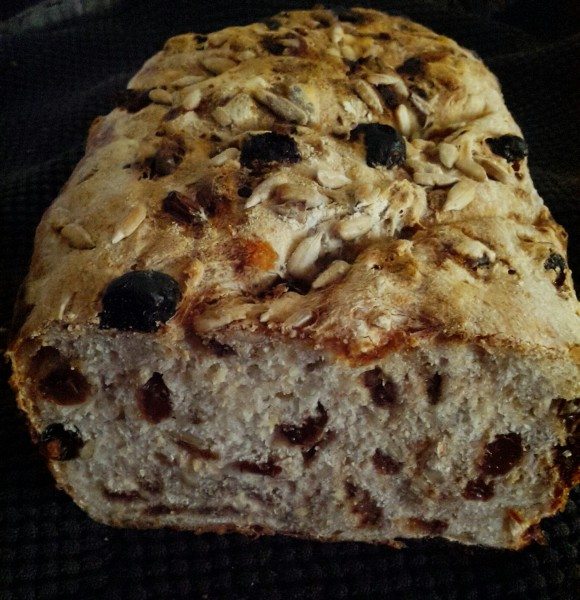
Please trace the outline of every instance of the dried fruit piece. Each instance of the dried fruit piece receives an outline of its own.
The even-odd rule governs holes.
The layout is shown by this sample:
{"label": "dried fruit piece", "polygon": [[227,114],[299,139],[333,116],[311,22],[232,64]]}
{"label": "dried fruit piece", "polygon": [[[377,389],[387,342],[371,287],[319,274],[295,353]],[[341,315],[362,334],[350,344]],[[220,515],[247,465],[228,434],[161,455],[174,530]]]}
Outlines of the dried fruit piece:
{"label": "dried fruit piece", "polygon": [[153,178],[166,176],[174,172],[182,161],[185,153],[185,149],[179,140],[169,138],[165,138],[154,156],[150,160],[150,177]]}
{"label": "dried fruit piece", "polygon": [[423,62],[420,57],[411,57],[403,62],[396,70],[399,74],[410,76],[413,77],[419,75],[424,75],[424,66]]}
{"label": "dried fruit piece", "polygon": [[143,332],[152,332],[157,331],[159,325],[169,320],[175,313],[177,305],[181,298],[181,294],[178,283],[169,275],[156,271],[131,271],[113,280],[106,289],[102,298],[103,310],[100,315],[100,328],[105,329],[113,328],[123,330],[131,330]]}
{"label": "dried fruit piece", "polygon": [[51,460],[65,461],[77,458],[81,449],[84,444],[77,428],[67,430],[64,425],[59,423],[55,423],[46,427],[41,434],[40,439],[40,446],[42,454],[47,458]]}
{"label": "dried fruit piece", "polygon": [[325,426],[328,421],[328,415],[322,404],[318,403],[316,416],[307,417],[301,425],[283,424],[276,426],[276,433],[285,438],[290,445],[298,445],[311,446],[321,439]]}
{"label": "dried fruit piece", "polygon": [[369,390],[374,404],[380,407],[384,407],[396,403],[398,398],[398,391],[397,386],[391,377],[386,376],[380,368],[377,367],[372,370],[363,373],[362,377],[363,383]]}
{"label": "dried fruit piece", "polygon": [[481,501],[486,501],[492,498],[494,494],[494,481],[486,482],[481,476],[475,480],[468,481],[462,493],[463,497],[468,500]]}
{"label": "dried fruit piece", "polygon": [[164,199],[162,203],[162,209],[177,221],[187,225],[200,225],[207,221],[199,203],[195,197],[175,191],[171,191]]}
{"label": "dried fruit piece", "polygon": [[243,142],[240,159],[240,165],[253,169],[275,162],[286,164],[298,163],[301,159],[296,142],[290,135],[282,134],[271,132],[260,134],[248,136]]}
{"label": "dried fruit piece", "polygon": [[140,387],[137,393],[137,405],[141,413],[146,420],[151,423],[156,424],[166,419],[170,416],[172,411],[171,394],[164,382],[162,375],[156,371],[144,385]]}
{"label": "dried fruit piece", "polygon": [[524,159],[529,153],[528,145],[523,138],[513,135],[503,135],[496,138],[489,138],[485,140],[493,153],[503,157],[509,162],[512,162]]}
{"label": "dried fruit piece", "polygon": [[352,513],[358,516],[358,527],[361,528],[371,527],[379,525],[382,520],[383,513],[382,509],[371,496],[369,492],[358,487],[350,482],[345,482],[345,488],[346,496],[350,504],[350,508]]}
{"label": "dried fruit piece", "polygon": [[564,284],[566,277],[566,273],[567,265],[565,260],[562,255],[552,252],[551,253],[544,263],[545,270],[554,270],[556,273],[556,279],[554,283],[556,287],[560,287]]}
{"label": "dried fruit piece", "polygon": [[275,477],[282,472],[282,468],[276,464],[274,460],[271,458],[264,462],[240,461],[236,462],[235,465],[241,472],[256,474],[271,477]]}
{"label": "dried fruit piece", "polygon": [[41,394],[44,398],[62,406],[69,406],[83,403],[87,398],[90,387],[84,375],[69,365],[65,364],[57,367],[40,380],[38,387]]}
{"label": "dried fruit piece", "polygon": [[152,102],[149,96],[149,90],[127,89],[123,89],[117,95],[117,105],[121,108],[126,110],[131,113],[135,113],[138,112],[147,106],[152,103]]}
{"label": "dried fruit piece", "polygon": [[521,437],[518,433],[498,434],[493,441],[487,444],[479,464],[479,468],[482,473],[492,476],[499,476],[507,473],[522,459],[523,453],[523,447]]}
{"label": "dried fruit piece", "polygon": [[442,376],[438,373],[434,373],[429,379],[427,383],[427,393],[429,401],[433,405],[438,403],[441,399],[442,385]]}
{"label": "dried fruit piece", "polygon": [[361,133],[364,137],[366,152],[366,160],[368,166],[375,167],[382,164],[388,168],[403,164],[406,158],[406,151],[405,142],[402,136],[392,127],[388,125],[373,123],[359,124],[351,133],[351,138],[356,139]]}
{"label": "dried fruit piece", "polygon": [[396,109],[400,105],[402,100],[394,85],[380,84],[377,87],[378,92],[380,95],[386,107],[392,110]]}
{"label": "dried fruit piece", "polygon": [[380,474],[387,475],[393,475],[399,473],[403,465],[381,450],[377,448],[372,459],[374,467]]}
{"label": "dried fruit piece", "polygon": [[412,530],[417,530],[428,535],[440,535],[446,531],[448,527],[448,523],[445,521],[437,519],[430,520],[426,520],[419,518],[412,518],[408,520],[409,526]]}

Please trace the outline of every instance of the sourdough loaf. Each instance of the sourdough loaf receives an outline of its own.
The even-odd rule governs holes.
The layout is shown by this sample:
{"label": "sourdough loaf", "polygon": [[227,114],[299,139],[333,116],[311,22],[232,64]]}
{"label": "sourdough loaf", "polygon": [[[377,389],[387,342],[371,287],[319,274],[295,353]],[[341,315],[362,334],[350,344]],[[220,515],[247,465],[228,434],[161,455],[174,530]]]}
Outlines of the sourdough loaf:
{"label": "sourdough loaf", "polygon": [[38,227],[33,258],[16,310],[17,331],[9,350],[18,401],[57,481],[95,520],[119,526],[172,527],[202,531],[274,532],[320,539],[394,543],[401,538],[437,536],[470,544],[518,548],[534,537],[538,520],[559,510],[578,475],[578,365],[580,358],[578,308],[566,259],[566,238],[535,190],[527,168],[528,147],[504,103],[497,80],[471,51],[408,20],[364,9],[318,10],[284,13],[260,23],[204,35],[174,36],[130,81],[115,110],[92,124],[85,155]]}

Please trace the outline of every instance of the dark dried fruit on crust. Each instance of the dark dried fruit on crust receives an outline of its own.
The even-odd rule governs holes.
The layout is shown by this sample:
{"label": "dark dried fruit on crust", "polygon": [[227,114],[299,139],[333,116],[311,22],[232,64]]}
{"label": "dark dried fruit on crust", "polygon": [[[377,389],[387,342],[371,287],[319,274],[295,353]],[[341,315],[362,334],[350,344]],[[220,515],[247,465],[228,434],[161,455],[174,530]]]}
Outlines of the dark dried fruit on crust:
{"label": "dark dried fruit on crust", "polygon": [[380,525],[383,515],[382,509],[371,496],[368,490],[364,490],[350,482],[345,482],[345,488],[346,496],[349,502],[351,512],[358,516],[358,527],[363,528],[372,527]]}
{"label": "dark dried fruit on crust", "polygon": [[174,315],[181,297],[179,286],[171,276],[157,271],[147,270],[145,271],[131,271],[113,280],[104,291],[102,302],[103,310],[100,315],[100,329],[117,329],[127,331],[154,332]]}
{"label": "dark dried fruit on crust", "polygon": [[500,476],[509,472],[523,457],[523,448],[521,436],[517,433],[497,434],[494,440],[486,445],[484,452],[479,464],[479,468],[482,473],[491,476]]}
{"label": "dark dried fruit on crust", "polygon": [[551,253],[544,263],[544,270],[554,270],[556,273],[556,279],[554,283],[555,287],[561,287],[564,283],[566,278],[566,274],[567,264],[563,256],[557,253],[551,252]]}
{"label": "dark dried fruit on crust", "polygon": [[144,385],[140,387],[137,393],[137,405],[143,417],[150,423],[156,424],[166,419],[171,416],[172,410],[171,394],[165,383],[161,374],[156,372],[152,376]]}
{"label": "dark dried fruit on crust", "polygon": [[372,459],[374,467],[380,474],[387,475],[393,475],[399,473],[403,465],[381,450],[377,448]]}
{"label": "dark dried fruit on crust", "polygon": [[77,428],[71,429],[67,429],[63,424],[55,423],[46,427],[42,432],[39,440],[41,452],[45,457],[51,460],[65,461],[77,458],[84,443]]}
{"label": "dark dried fruit on crust", "polygon": [[39,381],[38,388],[42,396],[46,399],[63,406],[68,406],[80,404],[86,400],[90,387],[84,375],[67,364],[63,364],[54,369]]}
{"label": "dark dried fruit on crust", "polygon": [[364,385],[369,389],[372,401],[376,405],[380,407],[385,407],[396,403],[398,399],[398,389],[391,377],[385,375],[378,366],[372,370],[366,372],[362,374],[362,380]]}
{"label": "dark dried fruit on crust", "polygon": [[233,356],[237,354],[234,348],[226,344],[221,343],[214,339],[212,339],[207,342],[208,347],[216,356],[220,357]]}
{"label": "dark dried fruit on crust", "polygon": [[402,101],[401,97],[392,85],[380,84],[377,86],[377,90],[383,101],[386,107],[392,110],[396,109],[400,105]]}
{"label": "dark dried fruit on crust", "polygon": [[275,477],[282,472],[282,468],[271,458],[264,462],[240,461],[236,462],[235,465],[240,472],[256,474],[271,477]]}
{"label": "dark dried fruit on crust", "polygon": [[406,159],[406,148],[404,138],[392,127],[388,125],[374,123],[358,124],[351,132],[351,137],[355,139],[362,134],[364,138],[366,150],[366,159],[367,165],[371,167],[382,166],[389,168],[403,164]]}
{"label": "dark dried fruit on crust", "polygon": [[442,387],[442,376],[438,373],[434,373],[429,379],[427,383],[427,392],[428,398],[430,403],[434,405],[438,403],[441,399]]}
{"label": "dark dried fruit on crust", "polygon": [[185,149],[179,140],[165,137],[160,146],[155,154],[152,158],[150,164],[150,177],[153,178],[163,177],[173,173],[182,161],[185,153]]}
{"label": "dark dried fruit on crust", "polygon": [[259,168],[267,164],[276,162],[286,164],[290,164],[300,162],[301,158],[296,141],[289,135],[271,132],[247,136],[242,145],[240,160],[241,165],[248,168],[253,169]]}
{"label": "dark dried fruit on crust", "polygon": [[311,446],[321,439],[325,426],[328,421],[328,415],[322,404],[318,403],[316,416],[308,416],[301,425],[285,424],[281,424],[276,427],[277,434],[281,436],[291,445],[296,445]]}
{"label": "dark dried fruit on crust", "polygon": [[194,196],[175,191],[171,191],[164,199],[162,203],[162,209],[176,221],[186,225],[201,225],[206,221],[205,216],[199,203]]}
{"label": "dark dried fruit on crust", "polygon": [[494,494],[494,481],[487,482],[481,477],[476,478],[478,479],[468,481],[462,493],[463,497],[468,500],[481,501],[486,501],[492,498]]}
{"label": "dark dried fruit on crust", "polygon": [[435,519],[431,520],[427,520],[419,518],[412,518],[408,520],[409,526],[412,530],[417,530],[428,535],[441,535],[447,530],[449,525],[446,521]]}
{"label": "dark dried fruit on crust", "polygon": [[149,99],[149,89],[145,90],[131,89],[124,89],[117,93],[116,102],[119,108],[124,109],[131,113],[135,113],[141,110],[153,102]]}
{"label": "dark dried fruit on crust", "polygon": [[411,76],[421,75],[424,74],[424,64],[420,57],[411,57],[403,62],[396,70],[399,74]]}
{"label": "dark dried fruit on crust", "polygon": [[501,156],[509,162],[512,162],[524,159],[529,153],[528,145],[523,138],[513,135],[503,135],[496,138],[489,138],[485,140],[494,154]]}

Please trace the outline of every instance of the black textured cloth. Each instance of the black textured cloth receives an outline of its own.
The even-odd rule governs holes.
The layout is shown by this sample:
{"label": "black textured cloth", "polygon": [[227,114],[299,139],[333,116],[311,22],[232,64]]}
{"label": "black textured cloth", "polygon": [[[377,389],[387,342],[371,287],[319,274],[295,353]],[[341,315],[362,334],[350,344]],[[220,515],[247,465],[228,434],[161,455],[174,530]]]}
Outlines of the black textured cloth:
{"label": "black textured cloth", "polygon": [[[93,522],[56,487],[33,447],[7,384],[8,368],[3,366],[0,408],[0,598],[105,598],[109,599],[176,598],[289,599],[388,598],[493,599],[575,599],[579,586],[580,493],[574,492],[564,513],[543,523],[548,545],[534,545],[518,553],[466,547],[437,541],[413,542],[404,550],[350,543],[325,544],[275,537],[252,540],[240,536],[194,535],[186,532],[117,530]],[[244,24],[289,8],[311,7],[312,2],[252,1],[172,2],[153,0],[146,2],[122,1],[105,14],[93,14],[15,33],[0,33],[0,325],[5,333],[17,286],[26,272],[36,224],[81,157],[87,128],[94,117],[112,110],[114,93],[169,36],[188,31],[206,32],[234,24]],[[500,79],[508,105],[523,130],[530,147],[530,168],[536,185],[555,217],[570,232],[570,263],[577,273],[579,172],[578,73],[580,37],[575,32],[575,2],[457,0],[416,2],[397,0],[364,4],[410,17],[476,51]],[[2,17],[11,15],[4,4]]]}

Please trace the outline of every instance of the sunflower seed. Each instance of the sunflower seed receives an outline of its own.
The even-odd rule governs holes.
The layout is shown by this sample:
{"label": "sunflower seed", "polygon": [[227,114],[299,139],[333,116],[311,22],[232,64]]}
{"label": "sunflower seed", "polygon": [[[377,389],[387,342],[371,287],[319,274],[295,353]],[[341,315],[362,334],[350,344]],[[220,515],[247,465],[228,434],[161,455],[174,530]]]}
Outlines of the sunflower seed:
{"label": "sunflower seed", "polygon": [[401,78],[397,76],[386,74],[378,74],[374,73],[367,76],[367,81],[373,85],[377,86],[380,85],[392,85],[396,92],[405,98],[409,96],[409,92],[405,84]]}
{"label": "sunflower seed", "polygon": [[167,105],[171,105],[173,101],[171,93],[166,90],[159,88],[155,88],[149,91],[149,96],[150,100],[155,103]]}
{"label": "sunflower seed", "polygon": [[347,273],[351,266],[349,263],[341,260],[334,260],[326,270],[319,274],[312,284],[312,289],[319,289],[325,287],[343,277]]}
{"label": "sunflower seed", "polygon": [[311,269],[318,258],[321,250],[322,233],[317,233],[300,241],[288,260],[287,267],[289,274],[296,277],[305,277]]}
{"label": "sunflower seed", "polygon": [[147,213],[145,206],[142,204],[138,204],[132,208],[121,222],[115,231],[112,238],[112,244],[116,244],[123,239],[129,236],[138,228],[145,218]]}
{"label": "sunflower seed", "polygon": [[193,110],[198,107],[201,101],[202,94],[200,88],[194,89],[186,95],[182,102],[182,106],[187,110]]}
{"label": "sunflower seed", "polygon": [[237,56],[239,60],[243,61],[252,59],[256,57],[256,53],[252,50],[247,49],[243,51]]}
{"label": "sunflower seed", "polygon": [[343,28],[339,25],[334,25],[336,26],[333,26],[330,32],[331,37],[331,41],[335,44],[337,44],[342,40],[344,36],[344,32]]}
{"label": "sunflower seed", "polygon": [[212,73],[216,75],[221,74],[230,69],[238,65],[237,63],[229,58],[216,56],[209,56],[202,59],[201,62],[202,66]]}
{"label": "sunflower seed", "polygon": [[71,221],[71,215],[70,211],[61,207],[57,206],[50,209],[50,218],[49,222],[53,230],[60,232],[66,224]]}
{"label": "sunflower seed", "polygon": [[323,204],[325,200],[325,197],[319,193],[314,184],[308,185],[287,183],[279,185],[276,189],[276,194],[283,203],[284,201],[304,202],[306,208],[314,208]]}
{"label": "sunflower seed", "polygon": [[211,158],[209,163],[215,166],[220,166],[224,164],[230,160],[234,161],[238,160],[240,155],[240,151],[236,148],[231,147],[224,150],[220,153]]}
{"label": "sunflower seed", "polygon": [[454,211],[461,210],[474,200],[475,194],[477,184],[470,179],[463,179],[457,183],[449,190],[446,201],[443,206],[443,210],[447,211],[451,210]]}
{"label": "sunflower seed", "polygon": [[343,45],[341,48],[341,52],[343,57],[347,60],[352,61],[356,61],[358,58],[358,56],[351,45]]}
{"label": "sunflower seed", "polygon": [[429,115],[432,111],[432,107],[428,101],[417,94],[413,93],[410,96],[410,100],[413,104],[419,111],[425,115]]}
{"label": "sunflower seed", "polygon": [[269,108],[273,113],[289,122],[305,125],[308,121],[308,114],[301,108],[287,99],[262,89],[258,89],[254,91],[254,98]]}
{"label": "sunflower seed", "polygon": [[212,116],[221,126],[225,127],[231,124],[232,120],[230,116],[226,110],[222,107],[216,107],[212,112]]}
{"label": "sunflower seed", "polygon": [[255,206],[268,198],[274,187],[284,182],[284,178],[280,172],[263,180],[253,191],[246,202],[245,206],[246,210]]}
{"label": "sunflower seed", "polygon": [[406,105],[400,104],[395,110],[395,116],[399,130],[404,136],[408,137],[412,132],[416,130],[418,126],[418,122],[416,117],[414,113],[408,109]]}
{"label": "sunflower seed", "polygon": [[456,146],[444,142],[439,145],[439,160],[446,168],[451,169],[455,163],[459,155],[459,152]]}
{"label": "sunflower seed", "polygon": [[324,168],[319,168],[316,176],[319,183],[324,187],[330,189],[337,189],[342,187],[351,182],[351,181],[347,176],[342,173],[336,171],[332,171]]}
{"label": "sunflower seed", "polygon": [[414,182],[420,185],[427,186],[434,186],[432,185],[444,186],[452,184],[459,180],[458,176],[450,173],[445,173],[442,171],[435,171],[416,171],[413,175]]}
{"label": "sunflower seed", "polygon": [[69,223],[61,229],[60,233],[72,248],[79,249],[91,249],[95,247],[95,244],[90,235],[82,226],[76,223]]}
{"label": "sunflower seed", "polygon": [[375,89],[365,80],[360,79],[353,82],[353,87],[358,96],[374,111],[380,114],[383,112],[383,107],[379,96]]}
{"label": "sunflower seed", "polygon": [[291,315],[284,321],[283,326],[291,328],[298,328],[303,326],[313,319],[313,312],[307,309],[303,309]]}
{"label": "sunflower seed", "polygon": [[178,89],[184,88],[195,84],[207,78],[204,76],[191,75],[187,75],[176,80],[171,83],[171,86]]}
{"label": "sunflower seed", "polygon": [[252,304],[219,304],[211,307],[193,320],[195,329],[199,333],[204,333],[221,328],[233,322],[239,321],[255,315],[260,309],[260,305]]}
{"label": "sunflower seed", "polygon": [[456,160],[455,165],[458,169],[471,178],[481,182],[486,180],[486,171],[478,164],[474,160],[470,158],[462,158],[461,156]]}
{"label": "sunflower seed", "polygon": [[490,178],[505,184],[509,184],[514,182],[514,179],[511,173],[501,165],[492,160],[484,157],[477,158],[477,160]]}
{"label": "sunflower seed", "polygon": [[344,240],[347,241],[353,240],[368,232],[372,228],[373,222],[373,218],[368,215],[361,214],[359,215],[355,215],[346,218],[338,222],[336,226],[336,232],[339,237]]}

